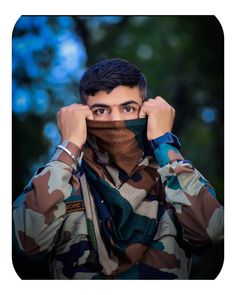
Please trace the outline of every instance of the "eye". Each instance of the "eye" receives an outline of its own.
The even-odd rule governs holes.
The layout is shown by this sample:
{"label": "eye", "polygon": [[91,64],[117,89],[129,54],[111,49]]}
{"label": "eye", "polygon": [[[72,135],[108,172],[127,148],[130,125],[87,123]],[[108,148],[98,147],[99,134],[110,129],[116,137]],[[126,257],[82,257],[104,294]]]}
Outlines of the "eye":
{"label": "eye", "polygon": [[129,113],[135,111],[135,108],[129,105],[125,106],[124,106],[123,110],[125,111],[123,112],[128,112]]}
{"label": "eye", "polygon": [[108,113],[108,110],[104,108],[102,108],[94,110],[94,114],[98,116],[101,115]]}

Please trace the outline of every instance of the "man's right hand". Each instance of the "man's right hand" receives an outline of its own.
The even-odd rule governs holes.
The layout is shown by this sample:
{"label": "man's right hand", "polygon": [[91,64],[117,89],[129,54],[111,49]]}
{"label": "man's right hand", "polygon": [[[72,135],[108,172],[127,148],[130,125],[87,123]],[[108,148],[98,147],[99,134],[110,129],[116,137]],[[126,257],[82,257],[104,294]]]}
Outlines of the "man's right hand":
{"label": "man's right hand", "polygon": [[86,119],[94,120],[93,119],[92,112],[87,105],[79,104],[72,104],[72,105],[65,107],[61,108],[59,112],[57,114],[57,122],[58,128],[61,134],[62,140],[67,140],[75,144],[81,149],[82,149],[87,137]]}

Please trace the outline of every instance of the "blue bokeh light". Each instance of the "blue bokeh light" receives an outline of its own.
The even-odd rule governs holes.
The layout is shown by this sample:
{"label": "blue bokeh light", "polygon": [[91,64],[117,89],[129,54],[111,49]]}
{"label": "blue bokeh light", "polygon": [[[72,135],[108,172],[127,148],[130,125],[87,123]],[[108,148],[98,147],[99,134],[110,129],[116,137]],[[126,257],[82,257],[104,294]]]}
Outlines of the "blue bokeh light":
{"label": "blue bokeh light", "polygon": [[17,21],[15,25],[15,29],[16,28],[19,30],[31,28],[33,23],[33,18],[28,16],[21,16]]}
{"label": "blue bokeh light", "polygon": [[120,22],[123,17],[124,16],[96,16],[94,17],[81,17],[82,19],[85,18],[87,21],[88,26],[91,28],[93,28],[101,24],[116,24]]}
{"label": "blue bokeh light", "polygon": [[76,78],[77,73],[80,68],[86,63],[87,57],[86,51],[82,41],[80,38],[76,38],[72,35],[61,35],[59,39],[60,41],[57,46],[56,57],[54,64],[51,69],[50,73],[48,77],[49,81],[53,83],[68,83],[72,78]]}
{"label": "blue bokeh light", "polygon": [[48,20],[48,16],[36,16],[38,17],[30,16],[21,16],[17,21],[15,25],[15,29],[16,28],[19,30],[29,30],[33,28],[37,28],[42,26],[45,25]]}
{"label": "blue bokeh light", "polygon": [[17,113],[18,114],[23,114],[29,111],[32,103],[31,94],[29,90],[25,88],[20,88],[16,90],[15,89],[15,93],[13,97],[12,106],[13,112]]}
{"label": "blue bokeh light", "polygon": [[13,38],[13,55],[15,58],[15,55],[20,57],[24,57],[29,55],[30,54],[35,51],[39,51],[43,49],[45,45],[45,39],[40,36],[41,35],[36,35],[32,33],[28,33],[23,36]]}
{"label": "blue bokeh light", "polygon": [[65,28],[70,28],[74,27],[74,23],[71,17],[69,16],[58,16],[57,19],[58,24],[62,27]]}
{"label": "blue bokeh light", "polygon": [[201,112],[201,118],[205,123],[209,124],[213,123],[216,119],[217,113],[215,109],[211,107],[204,107]]}
{"label": "blue bokeh light", "polygon": [[49,139],[52,145],[55,146],[59,144],[60,140],[60,134],[58,130],[57,125],[53,122],[49,122],[45,124],[43,131],[44,136],[48,139]]}
{"label": "blue bokeh light", "polygon": [[34,112],[38,115],[42,115],[46,113],[48,111],[49,107],[49,97],[48,93],[44,90],[42,89],[34,88],[33,91],[33,103],[32,108]]}
{"label": "blue bokeh light", "polygon": [[[19,117],[26,116],[32,111],[39,116],[50,116],[57,111],[55,109],[62,101],[63,106],[78,101],[78,92],[77,85],[79,80],[85,69],[85,65],[87,60],[87,53],[82,39],[75,30],[75,18],[68,16],[21,16],[17,22],[14,29],[12,43],[12,61],[13,81],[12,85],[13,101],[13,112]],[[25,85],[28,85],[27,90]]]}
{"label": "blue bokeh light", "polygon": [[85,62],[86,60],[86,55],[84,47],[80,39],[76,40],[73,37],[69,36],[68,38],[64,38],[64,40],[59,44],[58,49],[58,56],[62,61],[61,65],[65,67],[67,70],[72,71],[76,69],[80,64]]}

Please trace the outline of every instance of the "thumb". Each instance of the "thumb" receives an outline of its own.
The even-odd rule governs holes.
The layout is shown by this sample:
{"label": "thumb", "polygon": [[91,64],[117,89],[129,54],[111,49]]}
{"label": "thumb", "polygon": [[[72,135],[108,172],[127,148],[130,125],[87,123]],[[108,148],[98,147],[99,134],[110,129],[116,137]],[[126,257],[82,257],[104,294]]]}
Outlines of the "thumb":
{"label": "thumb", "polygon": [[146,113],[144,112],[143,107],[141,107],[139,113],[139,118],[145,118],[146,117]]}

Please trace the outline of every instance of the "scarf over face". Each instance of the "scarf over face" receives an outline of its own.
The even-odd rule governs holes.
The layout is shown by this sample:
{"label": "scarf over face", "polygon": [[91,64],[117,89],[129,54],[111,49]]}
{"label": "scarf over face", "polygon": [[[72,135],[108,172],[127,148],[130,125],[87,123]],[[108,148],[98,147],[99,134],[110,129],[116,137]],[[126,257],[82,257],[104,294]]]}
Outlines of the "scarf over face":
{"label": "scarf over face", "polygon": [[119,121],[97,121],[87,120],[87,142],[83,149],[84,155],[83,173],[80,179],[84,199],[88,230],[92,243],[98,254],[99,261],[102,267],[102,273],[107,276],[114,276],[129,269],[141,260],[144,254],[147,255],[148,248],[151,243],[156,232],[159,218],[159,212],[158,208],[164,197],[164,193],[159,181],[158,165],[150,153],[146,136],[147,119],[135,119],[135,120]]}

